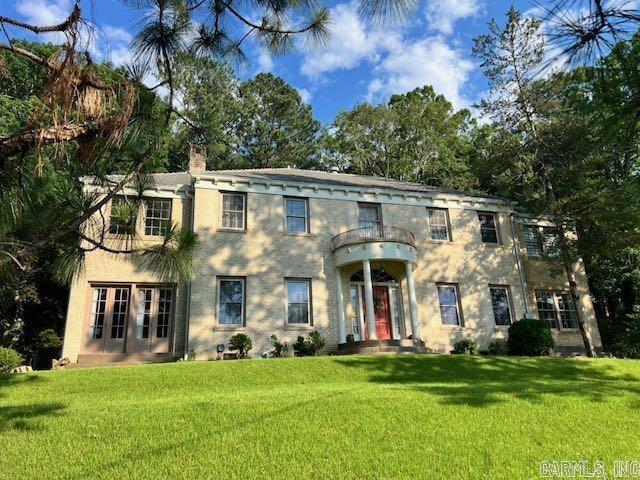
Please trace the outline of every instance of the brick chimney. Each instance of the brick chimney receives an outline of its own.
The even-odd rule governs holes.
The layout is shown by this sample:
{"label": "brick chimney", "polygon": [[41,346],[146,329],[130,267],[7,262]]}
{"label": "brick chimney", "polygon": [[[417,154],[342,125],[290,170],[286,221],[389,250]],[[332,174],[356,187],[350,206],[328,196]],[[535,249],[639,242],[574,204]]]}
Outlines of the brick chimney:
{"label": "brick chimney", "polygon": [[189,164],[188,169],[189,173],[196,174],[200,174],[206,172],[206,147],[202,145],[192,144],[190,145]]}

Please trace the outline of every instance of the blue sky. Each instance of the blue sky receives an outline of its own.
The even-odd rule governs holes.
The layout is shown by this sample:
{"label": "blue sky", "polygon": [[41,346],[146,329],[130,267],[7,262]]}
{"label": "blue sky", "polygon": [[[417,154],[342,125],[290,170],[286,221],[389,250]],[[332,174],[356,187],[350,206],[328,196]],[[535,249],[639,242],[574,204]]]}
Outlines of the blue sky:
{"label": "blue sky", "polygon": [[[339,110],[349,109],[365,100],[375,103],[387,100],[391,94],[405,92],[426,84],[433,85],[437,93],[443,93],[457,108],[468,107],[486,91],[486,82],[476,60],[471,55],[472,37],[486,32],[486,23],[493,17],[502,22],[511,3],[486,0],[422,0],[409,22],[400,27],[376,27],[359,19],[351,2],[338,0],[327,4],[332,14],[332,37],[324,48],[313,50],[299,49],[294,53],[279,57],[271,57],[252,44],[246,45],[250,63],[238,74],[244,79],[264,70],[282,77],[299,91],[304,99],[312,105],[315,118],[329,124]],[[125,63],[129,57],[129,43],[135,32],[137,20],[136,12],[119,0],[82,0],[84,15],[100,27],[100,34],[91,42],[90,51],[97,60],[110,60],[117,64]],[[0,15],[7,15],[37,24],[51,24],[66,18],[73,5],[73,0],[0,0]],[[531,10],[535,6],[532,0],[512,2],[521,11]]]}

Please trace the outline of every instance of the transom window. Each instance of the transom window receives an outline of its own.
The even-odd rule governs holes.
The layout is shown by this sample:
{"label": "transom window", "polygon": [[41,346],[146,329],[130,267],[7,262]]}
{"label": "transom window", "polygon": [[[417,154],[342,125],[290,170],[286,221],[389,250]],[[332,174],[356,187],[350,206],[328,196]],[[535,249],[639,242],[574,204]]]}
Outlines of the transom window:
{"label": "transom window", "polygon": [[171,220],[171,200],[152,199],[152,200],[145,200],[145,235],[150,236],[164,236],[169,232]]}
{"label": "transom window", "polygon": [[[385,283],[398,283],[396,279],[383,269],[373,268],[375,269],[371,269],[371,276],[372,282]],[[353,282],[364,282],[364,274],[362,270],[356,272],[352,275],[350,280]]]}
{"label": "transom window", "polygon": [[224,325],[244,325],[244,308],[245,282],[245,278],[220,278],[218,285],[219,296],[218,301],[218,323]]}
{"label": "transom window", "polygon": [[487,243],[498,244],[499,240],[498,235],[496,219],[495,213],[479,212],[478,215],[480,226],[482,242]]}
{"label": "transom window", "polygon": [[429,208],[427,211],[428,215],[429,235],[430,239],[435,240],[447,241],[450,240],[449,222],[448,215],[448,211],[444,209]]}
{"label": "transom window", "polygon": [[108,232],[111,234],[127,235],[131,235],[135,234],[137,217],[135,209],[136,207],[127,203],[126,199],[122,197],[114,197],[111,203],[111,206]]}
{"label": "transom window", "polygon": [[286,228],[286,233],[308,233],[308,200],[303,198],[285,198]]}
{"label": "transom window", "polygon": [[496,325],[510,325],[512,321],[510,301],[509,287],[505,286],[495,286],[490,288],[490,292],[495,321]]}
{"label": "transom window", "polygon": [[561,329],[578,329],[578,324],[577,319],[576,308],[569,292],[535,292],[536,302],[539,318],[548,322],[550,328],[558,329],[560,324]]}
{"label": "transom window", "polygon": [[460,326],[462,325],[460,312],[461,310],[459,302],[459,292],[457,284],[437,284],[441,317],[442,323],[445,325],[453,325]]}
{"label": "transom window", "polygon": [[235,230],[244,230],[246,225],[246,197],[244,194],[230,193],[222,193],[221,227],[221,228]]}
{"label": "transom window", "polygon": [[359,203],[359,228],[378,228],[382,226],[382,217],[381,212],[380,205],[376,204],[371,204]]}
{"label": "transom window", "polygon": [[310,280],[306,279],[286,279],[287,311],[287,323],[297,325],[304,324],[311,325],[310,298]]}

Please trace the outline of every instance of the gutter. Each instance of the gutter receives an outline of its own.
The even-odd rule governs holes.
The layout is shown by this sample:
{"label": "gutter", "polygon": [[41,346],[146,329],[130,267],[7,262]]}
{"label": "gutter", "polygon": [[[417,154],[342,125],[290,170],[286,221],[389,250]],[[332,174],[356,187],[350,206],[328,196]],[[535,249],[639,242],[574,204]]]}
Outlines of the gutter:
{"label": "gutter", "polygon": [[529,305],[528,295],[527,291],[526,280],[523,270],[519,247],[516,238],[514,225],[516,214],[512,212],[509,215],[512,241],[514,253],[516,260],[517,268],[519,276],[519,281],[523,297],[524,307],[524,317],[528,319],[532,317]]}

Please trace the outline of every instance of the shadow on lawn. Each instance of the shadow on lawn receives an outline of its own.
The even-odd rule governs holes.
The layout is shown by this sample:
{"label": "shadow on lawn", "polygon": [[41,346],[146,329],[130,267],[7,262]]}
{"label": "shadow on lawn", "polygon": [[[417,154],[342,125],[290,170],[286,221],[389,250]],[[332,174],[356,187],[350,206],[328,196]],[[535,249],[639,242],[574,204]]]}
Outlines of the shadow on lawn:
{"label": "shadow on lawn", "polygon": [[[55,402],[37,403],[14,405],[8,405],[0,406],[0,433],[12,430],[33,431],[40,429],[39,421],[45,417],[58,416],[64,408],[63,404]],[[42,377],[38,375],[21,375],[0,375],[0,399],[7,397],[11,388],[30,385],[37,383],[42,382]]]}
{"label": "shadow on lawn", "polygon": [[[369,381],[432,394],[440,397],[443,403],[479,407],[505,402],[514,398],[536,403],[545,394],[580,397],[595,402],[603,401],[606,397],[623,393],[640,394],[640,378],[632,375],[607,374],[604,365],[589,361],[558,359],[550,358],[532,359],[508,357],[429,356],[409,356],[405,357],[360,357],[342,358],[338,360],[344,366],[366,370],[370,374]],[[640,406],[636,396],[636,409]]]}

